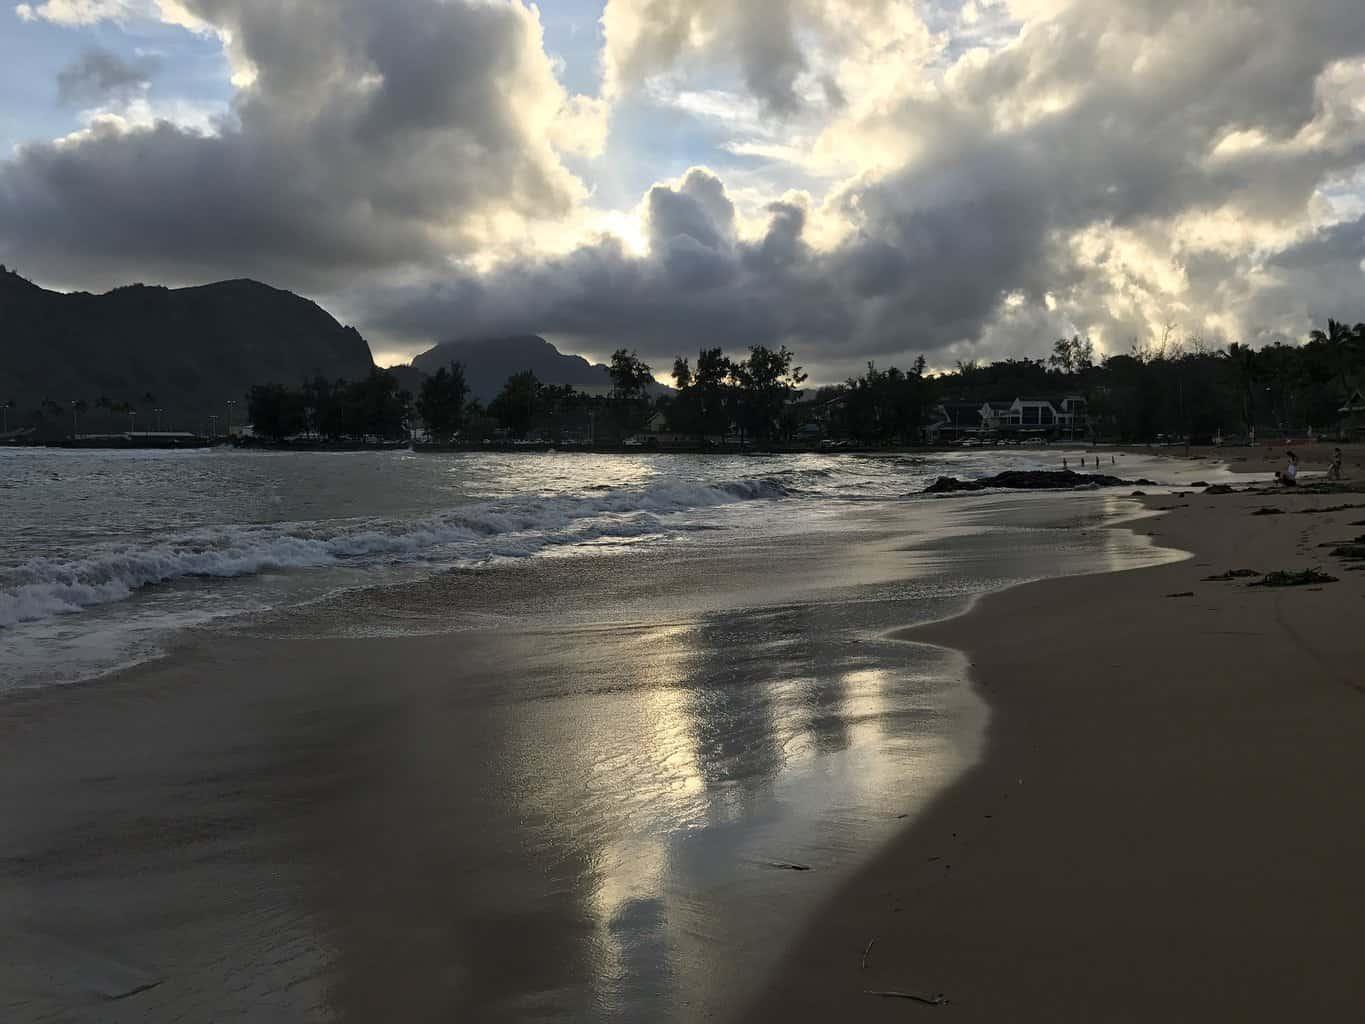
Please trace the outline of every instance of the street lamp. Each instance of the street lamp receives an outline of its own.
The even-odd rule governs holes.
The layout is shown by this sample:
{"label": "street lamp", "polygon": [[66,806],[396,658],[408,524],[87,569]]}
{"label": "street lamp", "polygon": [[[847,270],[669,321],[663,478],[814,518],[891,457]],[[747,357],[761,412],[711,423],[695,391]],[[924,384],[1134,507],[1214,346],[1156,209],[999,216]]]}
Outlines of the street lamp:
{"label": "street lamp", "polygon": [[235,401],[229,400],[226,404],[227,408],[226,435],[230,440],[232,436],[231,428],[232,414],[233,407],[237,404]]}
{"label": "street lamp", "polygon": [[161,431],[161,415],[163,411],[161,408],[156,408],[154,412],[156,416],[156,430],[159,434]]}
{"label": "street lamp", "polygon": [[210,414],[209,419],[209,440],[212,441],[216,435],[216,424],[218,417],[216,414]]}

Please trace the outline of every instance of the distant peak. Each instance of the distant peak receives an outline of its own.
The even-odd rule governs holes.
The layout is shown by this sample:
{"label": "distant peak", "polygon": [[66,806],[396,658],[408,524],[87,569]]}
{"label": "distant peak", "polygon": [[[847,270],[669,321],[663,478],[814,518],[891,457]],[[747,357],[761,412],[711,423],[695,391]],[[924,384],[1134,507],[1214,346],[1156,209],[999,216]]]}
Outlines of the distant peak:
{"label": "distant peak", "polygon": [[17,271],[7,268],[4,264],[0,264],[0,284],[10,288],[22,288],[34,290],[42,290],[38,285],[20,275]]}

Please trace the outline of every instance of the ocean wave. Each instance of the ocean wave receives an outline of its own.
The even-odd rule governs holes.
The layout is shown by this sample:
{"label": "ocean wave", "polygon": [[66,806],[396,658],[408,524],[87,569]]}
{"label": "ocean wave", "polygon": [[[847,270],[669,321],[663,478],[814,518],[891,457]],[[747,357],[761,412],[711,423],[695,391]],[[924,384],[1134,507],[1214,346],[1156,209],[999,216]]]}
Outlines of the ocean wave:
{"label": "ocean wave", "polygon": [[0,628],[76,612],[84,608],[125,600],[143,588],[191,578],[234,578],[270,572],[340,565],[431,561],[452,564],[530,557],[548,549],[603,539],[642,537],[665,530],[661,516],[736,502],[781,499],[794,492],[781,474],[706,485],[667,480],[641,488],[611,489],[577,497],[537,497],[471,504],[413,521],[354,520],[343,523],[297,523],[210,528],[148,545],[105,548],[80,559],[33,558],[5,574],[0,591]]}

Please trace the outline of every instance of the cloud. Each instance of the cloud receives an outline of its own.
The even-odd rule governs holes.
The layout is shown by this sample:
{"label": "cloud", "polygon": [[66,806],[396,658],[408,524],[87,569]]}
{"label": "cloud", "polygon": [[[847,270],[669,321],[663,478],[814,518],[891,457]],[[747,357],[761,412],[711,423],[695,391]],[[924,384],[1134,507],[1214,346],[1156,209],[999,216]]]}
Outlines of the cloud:
{"label": "cloud", "polygon": [[[0,169],[0,259],[61,281],[254,275],[331,297],[378,338],[413,344],[473,333],[543,332],[595,353],[635,345],[661,365],[702,345],[791,344],[821,379],[836,379],[870,359],[904,362],[925,351],[932,363],[1044,351],[1052,333],[1088,332],[1113,351],[1173,320],[1185,331],[1228,340],[1299,336],[1326,315],[1365,320],[1361,251],[1365,153],[1365,14],[1357,0],[972,0],[771,0],[608,0],[603,17],[603,96],[569,96],[556,80],[533,9],[520,0],[315,0],[285,5],[258,0],[157,0],[156,11],[222,38],[240,88],[229,115],[205,129],[106,117],[61,143],[31,145]],[[597,209],[592,176],[613,185],[614,160],[601,160],[610,114],[634,101],[651,112],[666,108],[718,141],[705,162],[655,124],[650,139],[680,163],[631,183],[638,209]],[[591,224],[612,224],[620,237],[578,234]],[[764,175],[763,160],[802,172]],[[614,139],[610,153],[629,156],[630,139]]]}
{"label": "cloud", "polygon": [[[1012,4],[1013,33],[990,48],[964,50],[936,69],[927,42],[915,75],[872,81],[844,65],[835,82],[846,101],[811,146],[862,156],[868,163],[815,208],[775,204],[761,237],[737,237],[718,178],[697,171],[647,194],[649,253],[631,256],[611,240],[593,242],[566,256],[535,260],[374,298],[374,325],[397,335],[445,335],[510,327],[563,335],[596,352],[628,340],[660,363],[703,344],[790,343],[825,380],[855,369],[864,359],[907,361],[922,350],[941,366],[955,358],[1038,353],[1048,346],[1047,332],[1086,331],[1114,352],[1174,321],[1184,332],[1222,340],[1298,337],[1327,315],[1365,320],[1359,211],[1343,220],[1326,197],[1365,166],[1365,14],[1354,0],[1288,6],[1267,0],[1091,0],[1071,2]],[[731,15],[710,3],[616,3],[608,7],[608,71],[620,84],[683,67],[709,47],[743,45],[743,33],[718,41]],[[771,114],[782,112],[781,96],[759,75],[749,85]],[[1005,14],[982,4],[976,12],[998,34]],[[795,18],[813,6],[776,4]],[[812,233],[812,219],[841,230]],[[830,63],[810,50],[805,66]]]}
{"label": "cloud", "polygon": [[[148,125],[107,117],[65,141],[29,144],[0,168],[0,258],[55,282],[110,284],[132,277],[178,281],[246,274],[313,291],[338,286],[350,275],[435,264],[569,214],[587,195],[583,183],[564,166],[552,141],[566,115],[581,133],[601,130],[602,112],[567,95],[554,76],[534,10],[517,0],[403,0],[382,4],[358,0],[314,0],[281,5],[263,0],[183,0],[170,6],[178,22],[202,23],[225,40],[234,67],[251,71],[227,115],[209,133],[163,121]],[[100,82],[99,69],[89,65],[71,72],[73,86]]]}
{"label": "cloud", "polygon": [[64,68],[57,76],[59,99],[65,104],[82,104],[99,103],[111,100],[126,102],[141,93],[149,85],[155,62],[147,59],[132,64],[112,52],[99,48],[86,50],[78,60]]}
{"label": "cloud", "polygon": [[46,21],[61,25],[72,26],[88,25],[107,20],[124,21],[145,14],[149,5],[143,0],[48,0],[35,6],[28,3],[17,4],[15,14],[23,21]]}
{"label": "cloud", "polygon": [[608,94],[617,94],[635,87],[683,60],[700,57],[721,57],[735,62],[750,92],[773,114],[792,114],[803,104],[797,92],[797,79],[810,69],[805,54],[797,39],[797,7],[812,7],[788,2],[749,4],[722,0],[608,0],[602,20],[606,36],[605,73]]}

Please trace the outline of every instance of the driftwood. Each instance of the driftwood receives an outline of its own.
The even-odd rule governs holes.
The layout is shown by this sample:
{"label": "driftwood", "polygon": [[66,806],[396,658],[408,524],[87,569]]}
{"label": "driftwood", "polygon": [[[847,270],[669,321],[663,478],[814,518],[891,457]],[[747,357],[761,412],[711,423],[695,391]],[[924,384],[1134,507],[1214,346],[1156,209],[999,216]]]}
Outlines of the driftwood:
{"label": "driftwood", "polygon": [[1222,574],[1204,577],[1201,581],[1207,582],[1226,581],[1243,578],[1251,578],[1265,575],[1257,570],[1243,569],[1233,569]]}
{"label": "driftwood", "polygon": [[908,1000],[931,1006],[945,1006],[949,1004],[949,1000],[941,993],[932,996],[928,996],[892,990],[864,990],[865,995],[883,998],[891,998]]}
{"label": "driftwood", "polygon": [[867,966],[868,957],[872,948],[876,941],[874,937],[869,942],[863,952],[861,959],[861,964],[860,969],[865,970]]}
{"label": "driftwood", "polygon": [[796,871],[802,872],[811,870],[810,866],[796,863],[777,861],[768,861],[766,866],[777,869]]}

